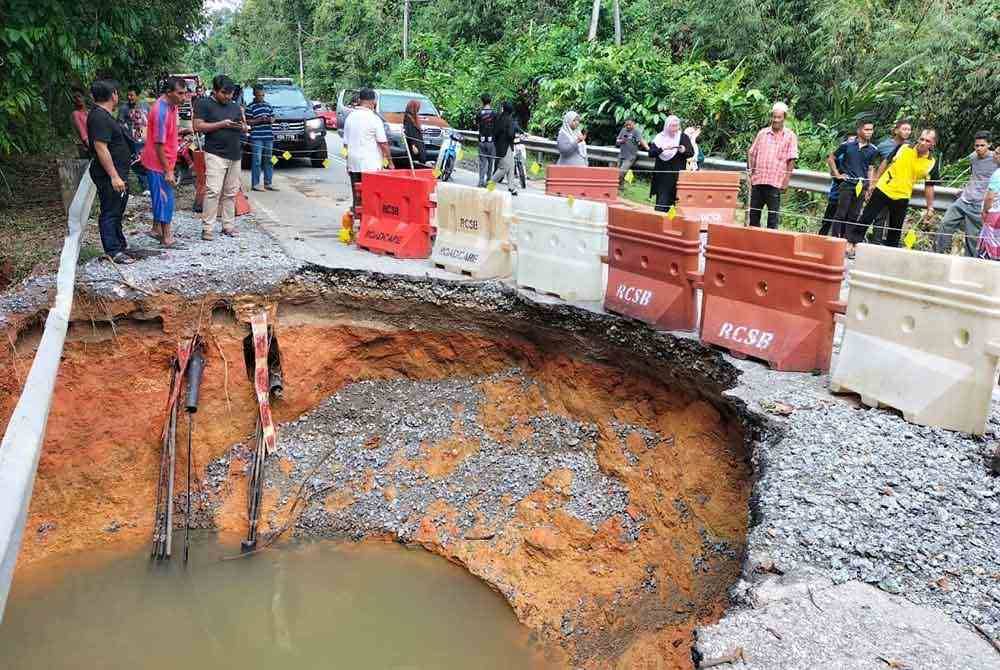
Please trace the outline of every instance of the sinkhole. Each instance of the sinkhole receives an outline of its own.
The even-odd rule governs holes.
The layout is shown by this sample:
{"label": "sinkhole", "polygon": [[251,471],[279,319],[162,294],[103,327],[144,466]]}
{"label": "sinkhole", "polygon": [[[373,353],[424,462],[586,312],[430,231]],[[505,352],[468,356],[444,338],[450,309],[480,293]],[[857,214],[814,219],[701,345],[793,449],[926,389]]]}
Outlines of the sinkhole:
{"label": "sinkhole", "polygon": [[[744,424],[720,397],[727,380],[718,356],[693,340],[667,338],[613,317],[467,298],[481,289],[467,287],[466,298],[386,297],[328,286],[326,290],[194,301],[163,295],[143,305],[106,306],[91,315],[75,314],[62,362],[7,620],[0,627],[0,646],[25,641],[14,667],[69,667],[71,651],[108,654],[93,663],[115,668],[117,654],[151,654],[169,638],[165,656],[183,658],[182,639],[207,663],[238,644],[241,667],[311,667],[340,658],[351,667],[689,667],[693,629],[720,617],[744,556],[751,479]],[[177,552],[167,565],[148,563],[170,366],[178,343],[197,330],[205,342],[206,369],[192,436],[192,559],[185,569]],[[247,535],[247,497],[258,405],[246,372],[248,315],[264,310],[280,347],[280,396],[272,399],[279,446],[264,464],[257,553],[240,556],[240,537]],[[5,422],[17,398],[16,380],[30,365],[33,343],[25,330],[14,357],[0,364],[6,392],[0,396],[0,418]],[[174,529],[181,534],[187,507],[182,477],[174,494]],[[187,444],[187,421],[178,421],[177,443]],[[187,468],[186,450],[179,449],[177,471]],[[120,634],[133,642],[110,645]]]}

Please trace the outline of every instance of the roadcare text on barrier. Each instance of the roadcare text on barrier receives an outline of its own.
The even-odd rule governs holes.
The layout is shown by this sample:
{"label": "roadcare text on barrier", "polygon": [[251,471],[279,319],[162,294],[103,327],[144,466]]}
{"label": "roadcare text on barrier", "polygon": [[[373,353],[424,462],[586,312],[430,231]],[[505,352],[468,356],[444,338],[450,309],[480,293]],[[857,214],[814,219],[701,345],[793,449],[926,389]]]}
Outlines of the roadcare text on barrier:
{"label": "roadcare text on barrier", "polygon": [[401,237],[398,235],[394,235],[379,231],[367,230],[365,234],[365,237],[370,240],[386,242],[393,244],[401,244]]}
{"label": "roadcare text on barrier", "polygon": [[460,260],[464,262],[474,264],[479,262],[479,254],[475,252],[464,249],[449,247],[440,247],[436,253],[440,256]]}

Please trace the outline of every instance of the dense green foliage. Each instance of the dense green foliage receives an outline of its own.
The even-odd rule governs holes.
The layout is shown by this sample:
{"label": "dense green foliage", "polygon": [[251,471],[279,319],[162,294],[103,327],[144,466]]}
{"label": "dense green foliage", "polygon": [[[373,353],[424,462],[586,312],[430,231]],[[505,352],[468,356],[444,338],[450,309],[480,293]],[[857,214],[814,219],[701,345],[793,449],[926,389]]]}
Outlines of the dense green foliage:
{"label": "dense green foliage", "polygon": [[68,116],[71,108],[71,92],[74,87],[87,88],[96,77],[111,77],[123,83],[142,82],[148,84],[160,70],[175,62],[189,32],[199,20],[203,0],[159,0],[155,2],[117,3],[71,2],[64,0],[0,0],[0,155],[40,150],[70,131]]}
{"label": "dense green foliage", "polygon": [[817,166],[839,133],[863,115],[879,123],[879,135],[901,114],[941,129],[941,147],[951,159],[967,153],[975,129],[1000,130],[1000,2],[996,0],[931,0],[921,3],[872,0],[622,0],[624,45],[611,46],[610,1],[605,1],[597,44],[586,43],[591,0],[414,0],[409,60],[401,59],[402,3],[398,0],[246,0],[239,12],[215,17],[212,32],[190,49],[190,65],[210,74],[222,70],[243,79],[264,75],[297,75],[300,23],[307,93],[331,100],[339,87],[364,83],[417,89],[432,96],[454,125],[469,126],[481,91],[491,91],[497,98],[525,100],[533,110],[531,130],[552,135],[565,109],[578,109],[595,139],[606,142],[624,117],[635,116],[649,131],[655,131],[668,112],[678,113],[687,123],[704,125],[704,148],[733,156],[740,155],[765,119],[771,99],[784,99],[792,105],[805,163]]}

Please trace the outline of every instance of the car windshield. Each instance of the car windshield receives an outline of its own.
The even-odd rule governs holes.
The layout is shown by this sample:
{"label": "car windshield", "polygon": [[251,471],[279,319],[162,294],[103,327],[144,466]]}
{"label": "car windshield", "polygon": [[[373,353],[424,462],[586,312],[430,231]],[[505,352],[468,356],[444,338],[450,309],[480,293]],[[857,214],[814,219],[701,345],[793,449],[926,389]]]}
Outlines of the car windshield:
{"label": "car windshield", "polygon": [[420,108],[418,113],[422,115],[435,116],[439,115],[437,110],[428,98],[420,96],[412,96],[389,94],[384,94],[379,97],[379,111],[382,113],[404,113],[408,102],[414,99],[420,101]]}
{"label": "car windshield", "polygon": [[[265,88],[265,101],[273,107],[311,107],[301,90],[294,88]],[[244,100],[247,105],[253,102],[253,95],[251,87],[244,88]]]}

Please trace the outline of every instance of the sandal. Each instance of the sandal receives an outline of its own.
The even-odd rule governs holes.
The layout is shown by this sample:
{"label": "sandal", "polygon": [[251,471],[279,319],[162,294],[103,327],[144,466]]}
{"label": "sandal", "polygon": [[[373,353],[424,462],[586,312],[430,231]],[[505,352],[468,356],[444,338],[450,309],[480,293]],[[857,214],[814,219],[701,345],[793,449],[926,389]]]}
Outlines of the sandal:
{"label": "sandal", "polygon": [[238,230],[234,227],[229,228],[222,228],[222,234],[232,237],[236,237],[239,235]]}
{"label": "sandal", "polygon": [[147,231],[146,230],[145,235],[159,242],[162,242],[162,237],[158,235],[157,235],[151,231]]}
{"label": "sandal", "polygon": [[121,265],[127,265],[132,264],[137,261],[123,252],[120,252],[113,257],[110,257],[110,259],[113,263]]}

